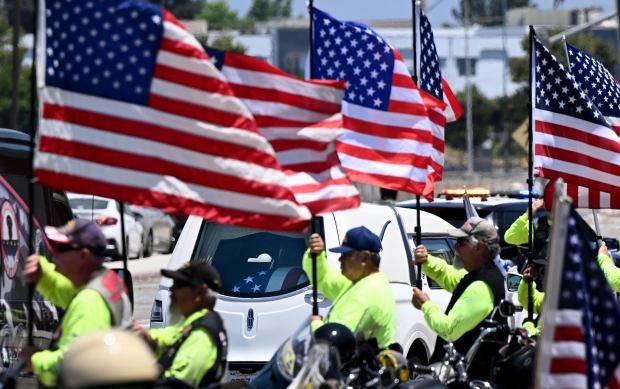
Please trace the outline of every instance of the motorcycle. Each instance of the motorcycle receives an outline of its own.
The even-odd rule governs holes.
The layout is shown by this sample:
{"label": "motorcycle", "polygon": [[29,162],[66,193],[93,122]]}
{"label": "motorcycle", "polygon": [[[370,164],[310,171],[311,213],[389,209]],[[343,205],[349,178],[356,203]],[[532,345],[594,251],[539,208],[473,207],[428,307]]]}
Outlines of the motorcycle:
{"label": "motorcycle", "polygon": [[[512,329],[506,324],[491,320],[485,320],[485,327],[465,355],[458,353],[450,341],[444,347],[446,352],[442,360],[429,366],[417,365],[412,366],[416,387],[431,388],[498,388],[509,389],[530,387],[534,365],[535,347],[535,342],[523,328]],[[496,313],[505,318],[512,316],[516,310],[513,304],[503,300],[494,310],[490,317],[494,318]],[[481,372],[480,365],[485,367]]]}
{"label": "motorcycle", "polygon": [[379,388],[400,388],[409,387],[410,372],[406,358],[396,350],[380,350],[375,340],[360,341],[346,326],[335,323],[326,323],[313,333],[307,319],[294,334],[281,345],[273,357],[249,384],[249,388],[304,388],[311,387],[356,388],[368,387]]}

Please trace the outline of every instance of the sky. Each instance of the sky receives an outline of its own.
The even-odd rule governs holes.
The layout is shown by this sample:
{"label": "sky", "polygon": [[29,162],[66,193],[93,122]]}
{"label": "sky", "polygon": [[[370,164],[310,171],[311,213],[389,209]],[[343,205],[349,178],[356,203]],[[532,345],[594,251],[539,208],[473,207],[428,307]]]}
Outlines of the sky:
{"label": "sky", "polygon": [[[410,18],[412,0],[314,0],[314,6],[329,13],[336,18],[354,21],[364,21],[378,19],[405,19]],[[460,0],[426,0],[427,8],[427,15],[433,24],[438,25],[445,23],[456,23],[451,15],[452,8],[456,8]],[[565,0],[561,8],[582,8],[588,6],[597,6],[602,8],[604,14],[615,10],[616,1],[610,0]],[[227,0],[231,7],[237,11],[244,16],[252,0]],[[294,16],[307,15],[307,0],[292,0]],[[540,9],[551,9],[554,0],[534,0]]]}

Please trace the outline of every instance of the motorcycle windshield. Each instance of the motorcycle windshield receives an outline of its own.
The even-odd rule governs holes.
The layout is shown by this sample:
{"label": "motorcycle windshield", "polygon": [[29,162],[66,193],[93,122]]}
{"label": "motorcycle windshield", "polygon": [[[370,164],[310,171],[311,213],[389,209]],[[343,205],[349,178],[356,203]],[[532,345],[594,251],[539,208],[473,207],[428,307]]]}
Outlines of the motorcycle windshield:
{"label": "motorcycle windshield", "polygon": [[276,357],[276,365],[282,374],[292,380],[297,374],[301,368],[304,362],[312,341],[313,337],[310,325],[310,318],[308,318],[300,325],[293,335],[284,342],[277,352]]}

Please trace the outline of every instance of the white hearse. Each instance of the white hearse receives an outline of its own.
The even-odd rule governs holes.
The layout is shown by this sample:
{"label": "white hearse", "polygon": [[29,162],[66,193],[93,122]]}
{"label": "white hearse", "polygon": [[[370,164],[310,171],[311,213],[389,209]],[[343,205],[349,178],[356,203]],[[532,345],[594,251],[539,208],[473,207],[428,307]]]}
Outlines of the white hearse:
{"label": "white hearse", "polygon": [[[209,262],[218,269],[224,283],[216,307],[224,320],[229,336],[229,369],[234,373],[251,374],[268,361],[281,343],[311,314],[312,290],[307,277],[301,268],[301,260],[306,247],[307,236],[302,233],[292,233],[252,229],[214,223],[193,216],[188,219],[170,259],[168,268],[178,268],[186,262]],[[422,314],[411,305],[412,289],[416,279],[416,270],[411,260],[417,218],[415,210],[385,205],[363,204],[359,208],[325,214],[320,217],[327,248],[340,244],[347,230],[357,226],[364,225],[382,238],[383,249],[380,270],[388,275],[397,302],[396,339],[403,347],[407,357],[417,357],[424,363],[431,354],[436,335],[428,328]],[[454,240],[447,235],[447,230],[454,227],[437,216],[421,211],[422,242],[431,253],[451,263],[454,256]],[[168,311],[170,279],[162,278],[152,309],[150,326],[154,328],[166,326],[175,320]],[[437,304],[445,309],[451,295],[423,276],[423,288]],[[319,294],[321,314],[325,314],[332,303]],[[334,266],[339,266],[337,254],[329,252],[328,261]]]}

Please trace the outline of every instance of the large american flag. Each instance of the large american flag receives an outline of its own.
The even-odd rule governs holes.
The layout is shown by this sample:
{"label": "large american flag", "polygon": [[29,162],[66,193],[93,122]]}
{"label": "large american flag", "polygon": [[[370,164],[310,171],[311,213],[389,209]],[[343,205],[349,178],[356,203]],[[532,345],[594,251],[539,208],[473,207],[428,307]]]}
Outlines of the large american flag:
{"label": "large american flag", "polygon": [[440,63],[436,48],[431,24],[417,2],[416,4],[416,49],[416,73],[418,77],[418,84],[421,89],[446,104],[444,110],[438,110],[439,115],[434,115],[435,111],[431,111],[430,117],[433,124],[433,152],[432,157],[434,174],[439,181],[442,176],[444,161],[445,137],[444,127],[446,122],[456,121],[461,115],[463,111],[448,83],[441,75]]}
{"label": "large american flag", "polygon": [[565,246],[564,258],[557,258],[560,264],[558,275],[559,284],[547,284],[546,305],[543,310],[544,330],[538,347],[539,369],[537,373],[538,387],[547,388],[618,388],[620,383],[620,326],[620,306],[596,259],[596,249],[585,238],[592,233],[584,229],[584,223],[572,207],[567,219],[567,235],[560,238]]}
{"label": "large american flag", "polygon": [[112,0],[47,0],[45,6],[45,19],[39,30],[45,34],[45,46],[37,60],[40,66],[40,79],[46,82],[39,95],[41,104],[38,143],[34,164],[37,177],[46,185],[72,191],[97,194],[133,203],[199,215],[217,222],[273,229],[300,230],[306,227],[310,214],[307,208],[299,205],[285,183],[285,176],[270,144],[258,131],[253,116],[232,91],[197,40],[167,11],[144,2]]}
{"label": "large american flag", "polygon": [[[608,121],[584,91],[579,88],[579,84],[538,40],[533,37],[532,52],[532,100],[534,167],[539,175],[554,181],[559,177],[563,178],[573,193],[583,192],[575,199],[577,207],[602,208],[620,208],[620,141]],[[586,197],[584,190],[577,187],[587,188],[588,192]],[[587,198],[587,204],[582,203]]]}
{"label": "large american flag", "polygon": [[342,132],[341,103],[344,91],[344,83],[335,81],[306,81],[298,79],[259,59],[241,54],[207,48],[210,58],[222,72],[235,94],[247,107],[254,116],[261,134],[267,138],[275,150],[277,158],[287,174],[287,185],[293,192],[299,203],[307,206],[313,214],[357,207],[360,203],[359,193],[343,171],[335,149],[335,139]]}
{"label": "large american flag", "polygon": [[427,170],[430,165],[433,140],[432,131],[433,124],[429,116],[430,110],[438,107],[443,109],[444,103],[420,91],[415,84],[399,52],[391,47],[382,37],[365,25],[352,22],[342,22],[313,7],[310,14],[313,19],[313,53],[312,78],[346,80],[346,89],[342,107],[344,127],[343,135],[338,138],[337,149],[342,165],[352,179],[390,189],[401,190],[423,195],[427,180]]}
{"label": "large american flag", "polygon": [[[617,82],[607,69],[597,60],[585,52],[565,42],[570,71],[578,85],[588,96],[598,109],[607,119],[611,124],[616,134],[620,134],[620,87]],[[616,208],[612,205],[610,193],[582,186],[566,184],[570,195],[578,207],[595,209],[604,208]]]}

